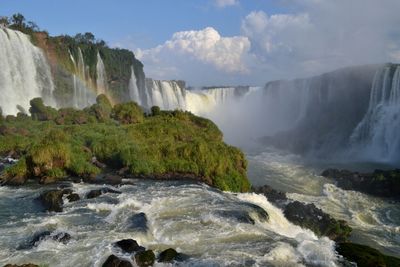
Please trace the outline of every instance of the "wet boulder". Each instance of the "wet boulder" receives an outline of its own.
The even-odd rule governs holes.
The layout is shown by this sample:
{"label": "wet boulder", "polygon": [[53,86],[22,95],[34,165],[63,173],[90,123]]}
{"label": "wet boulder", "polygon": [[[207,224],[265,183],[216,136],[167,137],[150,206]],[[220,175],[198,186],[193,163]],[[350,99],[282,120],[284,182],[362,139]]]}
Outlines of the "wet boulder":
{"label": "wet boulder", "polygon": [[307,228],[311,230],[319,236],[326,236],[333,240],[338,241],[344,241],[348,239],[350,235],[352,230],[350,226],[345,221],[341,220],[337,220],[333,218],[329,215],[325,213],[320,209],[313,204],[305,204],[298,201],[294,201],[286,205],[284,209],[284,214],[287,219],[291,222],[302,227]]}
{"label": "wet boulder", "polygon": [[147,232],[148,228],[148,222],[147,217],[145,213],[141,212],[133,215],[129,218],[128,219],[127,224],[127,228],[131,230],[134,230],[140,232]]}
{"label": "wet boulder", "polygon": [[128,253],[132,253],[136,252],[145,251],[145,248],[139,245],[135,240],[131,239],[123,239],[125,240],[121,240],[115,243],[115,246],[119,247],[123,252]]}
{"label": "wet boulder", "polygon": [[100,195],[108,193],[121,194],[121,192],[107,187],[106,187],[99,189],[95,189],[88,192],[86,196],[87,199],[92,199],[100,196]]}
{"label": "wet boulder", "polygon": [[348,260],[356,263],[360,267],[383,267],[400,266],[400,258],[389,256],[383,254],[379,251],[375,249],[371,248],[367,246],[353,243],[339,243],[336,248],[337,252]]}
{"label": "wet boulder", "polygon": [[252,190],[255,193],[259,194],[263,194],[268,200],[270,202],[279,206],[282,204],[284,204],[288,200],[285,193],[275,190],[269,186],[267,185],[262,185],[264,186],[257,187],[253,187]]}
{"label": "wet boulder", "polygon": [[253,224],[254,226],[255,222],[253,218],[251,218],[251,217],[247,211],[243,210],[218,210],[220,211],[216,211],[217,215],[222,217],[235,220],[238,223]]}
{"label": "wet boulder", "polygon": [[19,249],[30,249],[33,247],[37,246],[43,241],[48,240],[50,239],[61,243],[66,244],[71,240],[71,235],[65,232],[57,232],[59,233],[48,231],[44,231],[36,233],[35,233],[31,239],[25,244],[20,246]]}
{"label": "wet boulder", "polygon": [[72,190],[70,189],[56,189],[58,190],[53,190],[45,192],[41,195],[38,199],[47,211],[62,212],[63,210],[63,199],[62,199],[64,195],[68,195],[72,194]]}
{"label": "wet boulder", "polygon": [[92,190],[87,193],[86,198],[88,199],[92,199],[97,197],[101,195],[102,195],[102,190],[100,189],[95,189],[97,190]]}
{"label": "wet boulder", "polygon": [[137,265],[140,267],[146,267],[151,266],[154,264],[155,260],[155,255],[153,251],[151,250],[145,250],[147,251],[143,251],[136,253],[134,257]]}
{"label": "wet boulder", "polygon": [[70,193],[72,194],[67,195],[67,198],[69,202],[74,202],[80,200],[80,196],[79,195],[75,193]]}
{"label": "wet boulder", "polygon": [[179,254],[176,250],[172,248],[168,248],[160,253],[158,257],[158,262],[160,262],[171,263],[171,262],[179,260]]}
{"label": "wet boulder", "polygon": [[104,263],[103,263],[102,267],[132,267],[132,265],[129,261],[123,260],[119,258],[114,255],[110,255]]}

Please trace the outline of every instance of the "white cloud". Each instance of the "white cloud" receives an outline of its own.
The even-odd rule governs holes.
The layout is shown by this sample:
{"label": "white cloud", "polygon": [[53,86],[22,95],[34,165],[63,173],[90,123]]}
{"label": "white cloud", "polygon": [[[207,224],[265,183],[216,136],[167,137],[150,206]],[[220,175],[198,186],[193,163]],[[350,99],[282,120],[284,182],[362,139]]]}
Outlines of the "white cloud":
{"label": "white cloud", "polygon": [[238,0],[215,0],[215,5],[222,8],[223,7],[238,5]]}
{"label": "white cloud", "polygon": [[175,75],[179,73],[179,69],[184,70],[184,68],[191,68],[195,65],[199,66],[203,65],[204,68],[212,68],[218,72],[232,74],[245,73],[247,70],[243,62],[243,58],[248,52],[250,48],[250,43],[247,37],[240,36],[228,37],[223,37],[213,28],[209,27],[202,30],[196,31],[184,31],[173,34],[172,38],[163,44],[151,49],[145,50],[138,50],[136,53],[137,57],[145,62],[147,69],[147,64],[154,67],[149,69],[150,76],[155,75],[159,78],[167,78],[167,74]]}
{"label": "white cloud", "polygon": [[[398,13],[400,6],[400,0],[339,0],[335,1],[315,0],[280,0],[296,12],[284,14],[268,14],[263,11],[254,11],[243,18],[239,36],[229,37],[221,36],[219,32],[211,27],[196,31],[177,32],[165,43],[154,48],[138,51],[138,55],[145,65],[145,71],[150,77],[166,79],[186,79],[189,83],[201,85],[234,83],[249,84],[262,84],[272,79],[292,78],[317,74],[345,66],[372,63],[380,63],[400,60],[400,17]],[[229,3],[236,3],[236,1],[220,1],[221,5]]]}

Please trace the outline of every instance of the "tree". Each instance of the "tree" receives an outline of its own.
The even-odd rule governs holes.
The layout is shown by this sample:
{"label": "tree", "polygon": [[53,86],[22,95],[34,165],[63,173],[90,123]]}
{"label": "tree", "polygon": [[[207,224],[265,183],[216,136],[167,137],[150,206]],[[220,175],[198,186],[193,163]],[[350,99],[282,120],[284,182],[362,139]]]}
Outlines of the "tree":
{"label": "tree", "polygon": [[34,31],[39,31],[39,27],[38,26],[35,22],[31,21],[28,21],[27,23],[27,27]]}
{"label": "tree", "polygon": [[88,32],[87,32],[83,34],[80,33],[76,34],[74,38],[76,42],[86,44],[91,44],[95,43],[95,37],[92,33]]}
{"label": "tree", "polygon": [[25,25],[25,18],[22,14],[18,13],[17,13],[13,15],[12,14],[11,22],[18,27],[24,27]]}
{"label": "tree", "polygon": [[9,18],[5,16],[1,16],[0,19],[0,25],[7,26],[9,25]]}

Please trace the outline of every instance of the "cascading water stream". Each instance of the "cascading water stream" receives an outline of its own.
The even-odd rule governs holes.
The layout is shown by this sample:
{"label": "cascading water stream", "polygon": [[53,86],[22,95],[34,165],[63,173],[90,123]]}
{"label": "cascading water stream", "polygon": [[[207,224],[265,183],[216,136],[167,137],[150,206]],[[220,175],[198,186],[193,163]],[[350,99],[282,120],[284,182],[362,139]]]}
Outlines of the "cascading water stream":
{"label": "cascading water stream", "polygon": [[53,105],[55,102],[53,96],[54,87],[50,70],[50,68],[42,51],[31,43],[28,36],[18,31],[11,30],[0,26],[0,60],[1,64],[0,73],[0,87],[2,91],[0,98],[0,106],[5,114],[15,114],[18,112],[17,105],[19,105],[27,111],[30,105],[29,102],[32,98],[38,97],[42,97],[46,104]]}
{"label": "cascading water stream", "polygon": [[96,84],[97,90],[97,94],[105,94],[107,91],[107,78],[104,64],[99,52],[98,51],[97,56],[96,72],[97,74]]}
{"label": "cascading water stream", "polygon": [[139,90],[137,84],[137,82],[133,66],[131,66],[131,77],[129,83],[129,93],[130,99],[134,101],[140,105],[143,105],[143,103],[141,99],[139,94]]}
{"label": "cascading water stream", "polygon": [[81,109],[95,103],[96,99],[96,93],[93,92],[88,88],[92,82],[88,74],[88,68],[85,64],[82,52],[80,48],[78,48],[78,58],[76,61],[70,52],[71,59],[74,65],[75,71],[76,74],[72,74],[73,84],[73,88],[72,103],[73,107]]}
{"label": "cascading water stream", "polygon": [[396,161],[400,158],[400,72],[400,66],[392,65],[386,65],[376,72],[373,83],[370,95],[370,100],[367,112],[362,120],[355,129],[351,137],[351,141],[355,150],[365,158],[380,161],[387,161],[391,162]]}

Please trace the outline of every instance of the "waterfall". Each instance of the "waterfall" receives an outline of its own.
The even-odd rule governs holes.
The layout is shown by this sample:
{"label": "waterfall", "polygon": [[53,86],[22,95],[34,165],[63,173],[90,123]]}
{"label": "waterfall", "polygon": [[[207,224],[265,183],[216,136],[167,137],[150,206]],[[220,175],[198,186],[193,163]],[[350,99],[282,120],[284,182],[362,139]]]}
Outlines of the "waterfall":
{"label": "waterfall", "polygon": [[42,51],[31,43],[29,37],[21,32],[12,30],[0,26],[0,60],[1,64],[0,73],[0,87],[1,89],[0,104],[4,114],[14,114],[18,113],[17,104],[27,110],[30,106],[29,101],[33,98],[38,97],[42,97],[46,104],[50,105],[54,105],[53,93],[54,89],[50,68]]}
{"label": "waterfall", "polygon": [[130,99],[134,101],[140,105],[142,105],[142,101],[140,97],[139,90],[137,84],[137,82],[133,66],[131,66],[131,75],[129,83],[129,93]]}
{"label": "waterfall", "polygon": [[88,66],[86,66],[84,60],[82,52],[80,48],[78,48],[78,58],[76,61],[70,52],[71,59],[74,65],[75,70],[75,74],[72,75],[73,91],[72,99],[72,103],[73,107],[80,109],[84,108],[95,103],[96,99],[96,94],[91,90],[89,88],[92,83],[90,78]]}
{"label": "waterfall", "polygon": [[382,161],[397,161],[400,157],[400,65],[393,65],[389,64],[384,66],[376,72],[371,89],[370,98],[368,109],[364,117],[355,129],[351,137],[351,141],[356,150],[367,158]]}
{"label": "waterfall", "polygon": [[136,81],[136,79],[133,67],[131,70],[131,76],[129,84],[129,93],[130,99],[148,109],[152,106],[158,106],[164,110],[171,110],[178,109],[190,111],[199,115],[209,113],[218,106],[229,102],[244,95],[249,89],[249,87],[240,88],[236,87],[211,88],[191,90],[186,89],[180,81],[165,81],[146,79],[146,86],[143,91],[139,90]]}
{"label": "waterfall", "polygon": [[97,56],[96,72],[97,76],[96,82],[97,92],[99,94],[105,94],[107,90],[107,82],[106,77],[105,67],[99,52],[98,51]]}
{"label": "waterfall", "polygon": [[226,104],[231,101],[235,100],[235,93],[236,87],[232,87],[216,88],[218,87],[210,89],[194,90],[187,91],[186,96],[186,106],[187,110],[199,115],[204,115],[211,112],[219,106]]}

